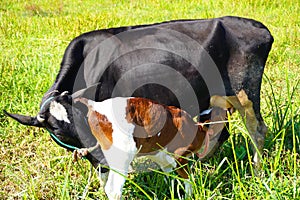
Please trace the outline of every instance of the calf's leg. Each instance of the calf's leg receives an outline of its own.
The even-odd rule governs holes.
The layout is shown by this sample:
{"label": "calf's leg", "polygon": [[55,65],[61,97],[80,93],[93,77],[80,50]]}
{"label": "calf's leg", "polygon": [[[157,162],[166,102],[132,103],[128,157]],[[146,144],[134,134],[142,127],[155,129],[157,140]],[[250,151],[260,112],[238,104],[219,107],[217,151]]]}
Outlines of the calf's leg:
{"label": "calf's leg", "polygon": [[180,162],[181,167],[176,170],[176,171],[181,177],[187,179],[184,181],[185,189],[185,196],[186,198],[191,197],[191,196],[193,193],[193,189],[191,184],[189,180],[188,171],[188,161],[184,158],[178,158],[177,160],[179,164]]}
{"label": "calf's leg", "polygon": [[115,169],[113,169],[111,168],[109,172],[108,179],[105,186],[105,192],[109,200],[117,200],[121,199],[123,186],[126,180],[127,172],[123,171],[122,173]]}
{"label": "calf's leg", "polygon": [[105,188],[105,192],[110,200],[117,200],[121,199],[123,187],[124,183],[125,183],[128,172],[130,165],[133,160],[135,156],[137,151],[134,145],[132,148],[125,149],[125,148],[120,149],[116,146],[112,146],[111,148],[107,150],[103,150],[105,157],[108,162],[110,169],[107,182],[106,183]]}
{"label": "calf's leg", "polygon": [[184,178],[187,179],[186,181],[184,181],[185,186],[185,190],[186,196],[191,196],[192,194],[192,187],[189,181],[188,182],[187,166],[187,160],[183,158],[181,158],[177,159],[177,163],[175,158],[167,153],[167,149],[166,149],[158,152],[157,154],[153,155],[146,156],[154,162],[158,164],[163,171],[168,173],[172,171],[176,166],[177,164],[178,163],[182,165],[182,167],[177,169],[176,171],[178,174],[179,175]]}
{"label": "calf's leg", "polygon": [[166,149],[164,150],[158,151],[158,153],[154,155],[148,155],[147,157],[151,160],[156,163],[160,166],[161,170],[168,173],[172,171],[175,166],[176,168],[176,162],[174,158],[166,152],[168,150]]}

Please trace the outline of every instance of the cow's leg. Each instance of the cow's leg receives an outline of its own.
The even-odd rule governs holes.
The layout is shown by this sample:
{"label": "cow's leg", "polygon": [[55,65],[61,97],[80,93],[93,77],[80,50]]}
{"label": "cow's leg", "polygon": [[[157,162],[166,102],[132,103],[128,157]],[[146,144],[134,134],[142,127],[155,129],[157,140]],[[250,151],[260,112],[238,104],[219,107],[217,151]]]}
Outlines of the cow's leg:
{"label": "cow's leg", "polygon": [[250,136],[252,139],[254,144],[252,145],[252,149],[254,154],[253,161],[256,167],[259,168],[260,166],[260,160],[258,155],[258,151],[261,155],[263,148],[265,135],[267,131],[267,128],[262,118],[257,116],[253,108],[253,101],[249,100],[247,95],[244,90],[241,90],[238,94],[237,96],[227,96],[229,97],[213,96],[211,99],[211,106],[215,106],[228,109],[231,106],[238,110],[245,122],[247,130],[249,131]]}

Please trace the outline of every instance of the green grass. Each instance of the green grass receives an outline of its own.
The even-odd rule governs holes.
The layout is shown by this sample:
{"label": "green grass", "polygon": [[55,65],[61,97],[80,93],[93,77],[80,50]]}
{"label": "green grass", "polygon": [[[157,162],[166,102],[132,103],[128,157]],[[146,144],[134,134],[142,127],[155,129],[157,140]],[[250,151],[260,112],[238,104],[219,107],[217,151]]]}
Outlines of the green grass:
{"label": "green grass", "polygon": [[[34,1],[0,0],[0,108],[19,113],[34,115],[38,112],[39,103],[44,93],[54,81],[65,49],[71,39],[83,32],[104,28],[157,22],[174,19],[188,19],[217,17],[227,15],[235,15],[252,18],[261,21],[269,28],[275,39],[267,64],[261,92],[263,116],[269,128],[263,155],[263,166],[259,177],[252,176],[250,157],[247,146],[249,141],[248,134],[243,125],[239,123],[231,124],[231,137],[212,158],[204,162],[190,162],[193,167],[191,177],[195,193],[193,199],[300,199],[300,122],[299,118],[300,110],[299,85],[300,73],[300,2],[290,0],[260,1],[251,0],[240,3],[232,0],[215,1],[211,0],[203,1],[164,1],[158,0],[142,1],[90,1],[58,1],[54,0]],[[0,112],[0,136],[1,140],[0,163],[0,199],[77,199],[81,197],[86,186],[89,172],[89,164],[86,160],[72,164],[72,154],[57,146],[50,138],[47,132],[41,129],[25,127],[6,117]],[[171,185],[171,180],[176,174],[172,173],[165,183],[163,174],[156,172],[129,175],[133,182],[127,181],[122,194],[129,199],[148,199],[144,192],[154,199],[177,199],[183,183],[178,181]],[[99,183],[94,172],[93,174],[86,199],[105,199],[103,190],[99,187]]]}

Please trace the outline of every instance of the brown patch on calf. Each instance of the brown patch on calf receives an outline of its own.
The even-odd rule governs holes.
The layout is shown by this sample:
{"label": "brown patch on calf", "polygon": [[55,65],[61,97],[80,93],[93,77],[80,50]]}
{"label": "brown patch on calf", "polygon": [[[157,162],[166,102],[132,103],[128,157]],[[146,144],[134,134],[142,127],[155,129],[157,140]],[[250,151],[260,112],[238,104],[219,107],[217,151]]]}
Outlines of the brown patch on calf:
{"label": "brown patch on calf", "polygon": [[168,142],[172,140],[177,131],[176,127],[172,123],[171,115],[166,106],[164,106],[148,99],[140,98],[132,98],[128,100],[128,105],[126,108],[126,118],[129,123],[132,123],[136,126],[133,135],[138,149],[140,149],[139,153],[150,153],[160,149],[168,144]]}
{"label": "brown patch on calf", "polygon": [[96,111],[92,110],[91,112],[89,109],[88,118],[88,122],[92,132],[95,137],[103,150],[106,150],[110,148],[113,142],[112,134],[113,130],[112,127],[112,123],[110,122],[109,121],[106,116],[101,114]]}
{"label": "brown patch on calf", "polygon": [[113,130],[112,128],[112,124],[105,115],[103,115],[95,111],[99,124],[99,125],[101,128],[104,134],[108,140],[112,143],[113,141],[112,134]]}
{"label": "brown patch on calf", "polygon": [[76,98],[75,102],[79,101],[87,106],[88,110],[88,115],[87,113],[88,121],[89,125],[92,133],[95,137],[97,141],[100,145],[103,150],[105,150],[109,149],[112,145],[113,141],[112,134],[113,133],[112,124],[105,115],[101,114],[93,109],[88,103],[88,99],[84,98]]}
{"label": "brown patch on calf", "polygon": [[147,99],[141,98],[130,98],[132,99],[128,99],[128,105],[126,108],[126,118],[129,123],[133,123],[139,127],[144,127],[142,128],[146,131],[139,135],[138,134],[139,137],[148,138],[146,137],[151,137],[157,134],[163,127],[166,121],[168,115],[166,110],[164,106],[156,103]]}
{"label": "brown patch on calf", "polygon": [[[203,128],[202,126],[197,126],[189,114],[182,110],[178,108],[172,107],[170,107],[170,111],[172,114],[173,122],[179,132],[176,135],[177,138],[174,138],[174,141],[169,145],[170,151],[174,149],[174,153],[182,156],[186,156],[193,152],[194,152],[198,151],[201,147],[203,143],[206,133]],[[180,153],[184,151],[187,151],[183,153]],[[181,145],[181,148],[177,148],[180,147]]]}
{"label": "brown patch on calf", "polygon": [[[156,151],[166,147],[169,152],[174,155],[180,165],[185,165],[187,162],[186,158],[192,153],[196,153],[201,148],[206,135],[206,133],[202,126],[196,126],[195,123],[189,114],[178,108],[171,106],[162,105],[147,99],[139,98],[133,98],[128,100],[128,105],[126,109],[126,118],[128,122],[136,124],[137,126],[134,132],[134,139],[139,150],[139,154],[150,154],[157,153]],[[178,169],[178,173],[184,178],[188,177],[186,166],[182,168]],[[138,137],[142,135],[147,137]]]}

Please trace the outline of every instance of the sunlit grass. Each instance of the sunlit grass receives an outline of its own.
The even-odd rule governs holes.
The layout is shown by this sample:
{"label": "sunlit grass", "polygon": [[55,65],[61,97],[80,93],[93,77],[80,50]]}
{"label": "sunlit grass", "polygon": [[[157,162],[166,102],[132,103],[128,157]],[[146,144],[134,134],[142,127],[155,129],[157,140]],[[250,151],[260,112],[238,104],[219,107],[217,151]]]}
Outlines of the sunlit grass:
{"label": "sunlit grass", "polygon": [[[250,162],[252,153],[248,146],[250,139],[243,123],[232,123],[230,129],[232,134],[230,138],[212,158],[203,162],[190,161],[192,168],[190,176],[194,191],[193,199],[297,199],[300,195],[300,160],[299,156],[300,136],[299,108],[300,104],[300,52],[299,48],[300,44],[300,6],[298,1],[285,0],[281,1],[264,1],[260,0],[239,2],[231,0],[219,1],[161,1],[157,0],[145,1],[71,1],[9,1],[0,1],[0,104],[2,109],[34,116],[39,108],[39,104],[44,92],[51,86],[59,69],[63,53],[70,40],[82,33],[87,31],[104,28],[157,22],[175,19],[188,19],[217,17],[227,15],[235,15],[252,18],[263,22],[270,30],[275,40],[267,64],[261,92],[262,100],[261,104],[263,116],[269,128],[263,155],[263,164],[259,177],[255,176]],[[0,166],[0,199],[12,198],[21,199],[77,199],[81,197],[87,184],[90,165],[85,159],[74,164],[70,153],[59,147],[52,141],[46,131],[23,126],[7,118],[0,112],[1,161]],[[124,188],[124,196],[130,199],[148,199],[144,192],[154,199],[178,199],[183,193],[183,183],[175,173],[167,174],[152,172],[129,175],[133,182],[127,181]],[[88,190],[87,199],[105,199],[103,191],[94,172]]]}

